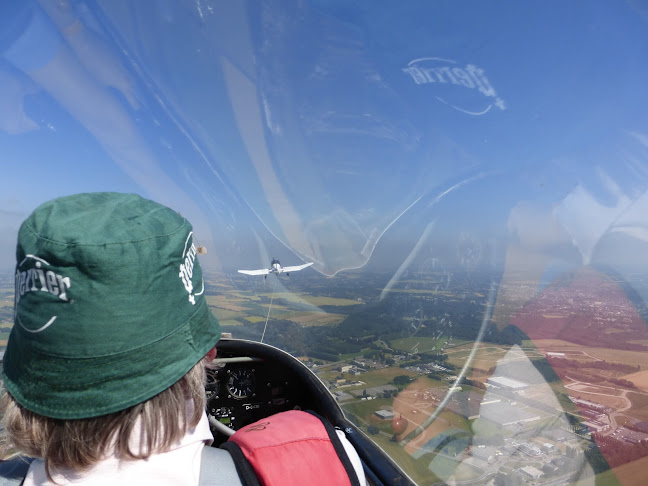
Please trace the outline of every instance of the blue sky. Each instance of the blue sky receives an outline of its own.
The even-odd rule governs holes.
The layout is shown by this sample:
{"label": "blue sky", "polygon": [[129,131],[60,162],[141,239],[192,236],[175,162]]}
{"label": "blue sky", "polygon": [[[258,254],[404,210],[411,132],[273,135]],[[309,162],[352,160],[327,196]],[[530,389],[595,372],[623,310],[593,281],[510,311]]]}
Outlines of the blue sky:
{"label": "blue sky", "polygon": [[[0,119],[0,268],[11,267],[16,228],[33,208],[52,197],[78,192],[105,190],[137,192],[178,209],[192,221],[209,252],[208,268],[227,271],[246,262],[262,266],[270,252],[287,261],[316,261],[315,268],[327,274],[366,264],[377,244],[400,249],[387,264],[396,268],[425,235],[418,248],[458,247],[469,241],[497,240],[501,249],[513,244],[529,247],[534,255],[587,263],[633,259],[623,253],[623,240],[648,243],[648,141],[645,80],[648,75],[648,15],[639,2],[475,2],[460,6],[453,2],[413,2],[405,9],[389,3],[364,6],[347,2],[288,2],[247,11],[240,5],[217,6],[209,2],[182,3],[162,2],[153,10],[143,2],[76,2],[66,11],[46,2],[0,3],[0,101],[4,107]],[[451,265],[461,261],[455,252],[438,253]],[[598,245],[613,233],[615,244]]]}

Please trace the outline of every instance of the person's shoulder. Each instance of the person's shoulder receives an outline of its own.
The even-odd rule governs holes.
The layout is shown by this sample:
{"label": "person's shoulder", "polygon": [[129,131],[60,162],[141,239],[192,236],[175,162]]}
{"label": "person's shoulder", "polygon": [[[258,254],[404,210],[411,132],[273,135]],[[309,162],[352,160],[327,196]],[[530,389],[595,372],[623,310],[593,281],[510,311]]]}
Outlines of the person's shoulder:
{"label": "person's shoulder", "polygon": [[22,485],[31,464],[34,459],[26,456],[21,456],[5,461],[0,461],[0,486],[5,486]]}
{"label": "person's shoulder", "polygon": [[241,486],[242,484],[235,463],[229,452],[223,449],[205,446],[202,452],[200,479],[199,486],[220,486],[224,485],[231,486]]}

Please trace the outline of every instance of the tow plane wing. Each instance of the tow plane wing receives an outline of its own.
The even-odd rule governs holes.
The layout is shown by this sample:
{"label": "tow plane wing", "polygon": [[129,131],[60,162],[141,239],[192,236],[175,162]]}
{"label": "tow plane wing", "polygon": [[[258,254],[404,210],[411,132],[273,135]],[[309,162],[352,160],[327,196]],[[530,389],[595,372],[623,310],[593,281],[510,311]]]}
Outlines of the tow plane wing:
{"label": "tow plane wing", "polygon": [[292,272],[301,270],[310,266],[314,264],[312,262],[301,265],[295,266],[282,267],[283,272]]}
{"label": "tow plane wing", "polygon": [[271,270],[267,269],[261,269],[257,270],[238,270],[239,273],[250,275],[265,275],[269,274]]}

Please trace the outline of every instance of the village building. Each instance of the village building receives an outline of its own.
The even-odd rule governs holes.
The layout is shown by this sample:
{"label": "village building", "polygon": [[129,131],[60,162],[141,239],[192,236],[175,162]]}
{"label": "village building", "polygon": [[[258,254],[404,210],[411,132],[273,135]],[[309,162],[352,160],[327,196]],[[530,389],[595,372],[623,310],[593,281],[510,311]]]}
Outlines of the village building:
{"label": "village building", "polygon": [[376,410],[375,415],[384,420],[391,420],[394,418],[394,414],[392,411],[384,410]]}
{"label": "village building", "polygon": [[536,479],[540,478],[543,474],[543,472],[539,470],[532,466],[526,466],[521,468],[518,470],[524,474],[522,475],[524,475],[532,479]]}

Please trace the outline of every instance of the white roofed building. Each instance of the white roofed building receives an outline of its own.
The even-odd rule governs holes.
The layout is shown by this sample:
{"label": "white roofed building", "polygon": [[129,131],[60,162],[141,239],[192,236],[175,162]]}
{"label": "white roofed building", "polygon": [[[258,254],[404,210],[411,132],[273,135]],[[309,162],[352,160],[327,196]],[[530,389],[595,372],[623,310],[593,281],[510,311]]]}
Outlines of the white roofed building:
{"label": "white roofed building", "polygon": [[489,377],[488,380],[488,384],[504,389],[513,391],[517,391],[522,390],[528,388],[528,384],[510,378],[504,377]]}

